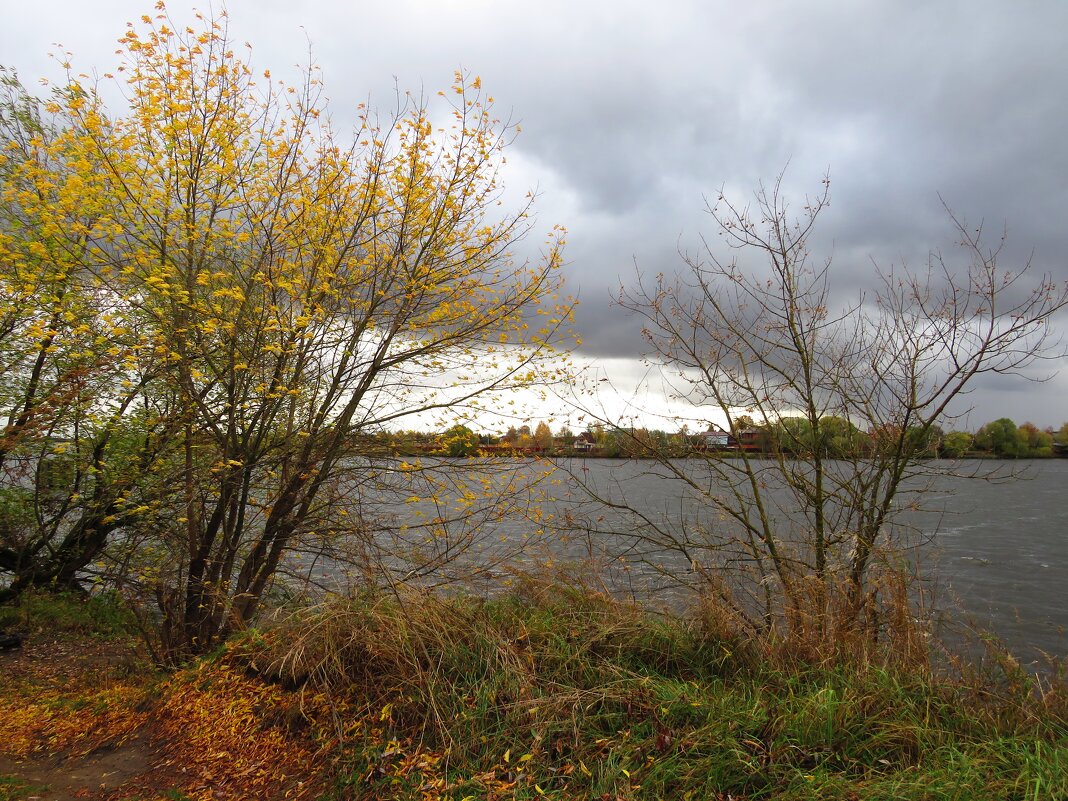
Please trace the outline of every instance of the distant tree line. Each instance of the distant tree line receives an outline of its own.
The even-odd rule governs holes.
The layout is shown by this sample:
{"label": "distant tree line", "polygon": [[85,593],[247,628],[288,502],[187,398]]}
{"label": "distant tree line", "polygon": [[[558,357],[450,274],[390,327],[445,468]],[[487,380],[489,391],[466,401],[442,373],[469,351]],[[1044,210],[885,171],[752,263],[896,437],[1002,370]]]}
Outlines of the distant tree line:
{"label": "distant tree line", "polygon": [[[439,433],[412,431],[383,432],[378,438],[379,445],[395,454],[408,455],[425,454],[443,456],[532,455],[561,456],[587,455],[605,458],[639,458],[654,453],[667,453],[679,459],[698,452],[804,455],[818,452],[829,459],[861,456],[875,446],[880,437],[896,436],[898,431],[863,431],[844,418],[833,416],[822,417],[817,438],[807,418],[789,416],[760,424],[745,416],[736,419],[733,431],[725,431],[713,425],[703,432],[691,433],[686,425],[674,432],[640,427],[610,429],[597,423],[577,435],[566,425],[553,432],[547,422],[539,422],[533,429],[528,425],[512,426],[502,435],[480,433],[461,423]],[[1046,458],[1068,454],[1068,421],[1056,430],[1051,427],[1041,429],[1030,421],[1019,425],[1007,417],[983,424],[975,433],[960,430],[944,431],[939,427],[910,430],[907,435],[917,440],[918,452],[928,458]]]}

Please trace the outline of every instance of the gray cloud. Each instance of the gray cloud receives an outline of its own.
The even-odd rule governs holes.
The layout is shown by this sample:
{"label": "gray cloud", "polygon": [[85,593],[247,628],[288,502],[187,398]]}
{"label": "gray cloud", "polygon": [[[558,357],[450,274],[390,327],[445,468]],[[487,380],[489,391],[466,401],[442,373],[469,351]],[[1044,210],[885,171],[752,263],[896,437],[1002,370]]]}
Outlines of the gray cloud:
{"label": "gray cloud", "polygon": [[[432,92],[448,84],[458,66],[476,72],[524,129],[514,148],[519,177],[540,185],[540,220],[566,224],[570,230],[567,273],[584,300],[579,316],[587,356],[630,356],[642,350],[637,325],[608,302],[623,281],[680,267],[677,248],[695,248],[700,233],[712,230],[702,204],[722,187],[743,200],[758,181],[771,179],[788,164],[786,191],[800,199],[830,169],[833,199],[814,241],[819,251],[835,256],[836,286],[843,297],[853,297],[873,280],[873,262],[922,264],[931,248],[951,253],[953,236],[938,194],[961,216],[985,222],[991,233],[1011,232],[1006,264],[1023,263],[1033,250],[1036,267],[1067,279],[1068,151],[1065,146],[1068,4],[1045,2],[939,2],[884,0],[761,3],[747,7],[725,2],[544,2],[535,4],[494,0],[433,0],[371,4],[230,0],[233,37],[254,44],[254,62],[275,72],[305,61],[309,44],[324,73],[336,123],[344,124],[356,102],[369,98],[388,107],[395,87]],[[53,69],[45,55],[58,40],[77,54],[77,64],[106,70],[125,21],[151,12],[151,1],[105,0],[92,4],[43,0],[7,10],[0,40],[1,57],[28,81]],[[1060,400],[1068,383],[1017,384],[1004,380],[982,385],[970,397],[979,420],[1005,415],[1058,425],[1068,414]],[[171,12],[179,21],[189,13],[186,3],[171,2]]]}

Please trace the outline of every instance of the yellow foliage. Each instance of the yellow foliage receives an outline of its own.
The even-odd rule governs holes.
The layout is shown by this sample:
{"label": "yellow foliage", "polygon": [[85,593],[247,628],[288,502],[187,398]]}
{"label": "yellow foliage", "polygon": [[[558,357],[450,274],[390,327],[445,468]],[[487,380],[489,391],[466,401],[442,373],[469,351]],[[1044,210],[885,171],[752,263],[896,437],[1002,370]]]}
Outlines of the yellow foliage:
{"label": "yellow foliage", "polygon": [[[572,301],[560,297],[563,229],[550,230],[537,263],[514,260],[512,247],[533,228],[530,203],[508,211],[501,206],[503,155],[517,129],[498,120],[480,79],[458,71],[439,108],[412,99],[390,119],[361,110],[356,130],[344,135],[331,128],[314,66],[298,86],[282,86],[238,56],[221,20],[205,18],[190,26],[174,24],[161,4],[157,14],[128,27],[120,42],[118,70],[127,107],[111,110],[93,84],[71,75],[48,102],[57,126],[4,152],[1,208],[16,224],[0,225],[0,319],[17,318],[14,337],[0,343],[0,371],[27,376],[41,358],[56,366],[48,375],[99,377],[92,392],[76,387],[87,409],[108,411],[118,421],[131,409],[145,407],[184,471],[183,479],[158,488],[175,507],[205,506],[177,525],[163,514],[154,536],[174,538],[176,554],[199,553],[189,538],[201,537],[206,565],[224,574],[204,576],[204,598],[173,607],[200,611],[218,624],[250,614],[272,562],[264,556],[285,543],[319,507],[316,497],[355,446],[355,435],[421,412],[562,378]],[[533,334],[528,322],[539,314],[549,322]],[[442,111],[452,116],[447,127],[434,129]],[[173,564],[172,581],[193,575]],[[258,497],[256,514],[239,497]],[[211,488],[193,492],[194,478]],[[199,649],[215,634],[197,638]]]}

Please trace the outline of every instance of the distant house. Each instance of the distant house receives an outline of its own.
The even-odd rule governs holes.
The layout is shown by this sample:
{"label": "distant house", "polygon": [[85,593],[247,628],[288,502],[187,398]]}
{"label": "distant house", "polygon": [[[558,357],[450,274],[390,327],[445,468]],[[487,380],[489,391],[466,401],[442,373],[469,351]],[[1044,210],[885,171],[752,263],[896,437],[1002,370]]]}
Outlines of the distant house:
{"label": "distant house", "polygon": [[588,452],[594,449],[596,444],[594,435],[591,432],[587,431],[582,433],[574,440],[573,449],[578,452]]}
{"label": "distant house", "polygon": [[738,446],[737,441],[727,432],[714,426],[708,431],[697,435],[695,439],[695,449],[712,451],[717,450],[736,450]]}
{"label": "distant house", "polygon": [[747,452],[756,452],[765,450],[768,439],[767,430],[758,428],[746,428],[737,432],[737,443],[740,449]]}

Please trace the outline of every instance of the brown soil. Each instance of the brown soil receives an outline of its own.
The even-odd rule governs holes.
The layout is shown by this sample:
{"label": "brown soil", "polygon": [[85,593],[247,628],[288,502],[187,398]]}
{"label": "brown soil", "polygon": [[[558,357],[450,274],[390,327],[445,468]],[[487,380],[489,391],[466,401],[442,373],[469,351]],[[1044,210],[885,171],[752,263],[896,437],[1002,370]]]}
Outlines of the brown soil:
{"label": "brown soil", "polygon": [[19,651],[0,652],[0,801],[171,801],[175,799],[306,799],[318,796],[325,787],[316,743],[301,726],[289,726],[285,710],[301,701],[270,684],[222,664],[205,664],[203,688],[193,678],[161,677],[131,643],[39,631],[30,633]]}
{"label": "brown soil", "polygon": [[113,748],[105,748],[80,757],[65,757],[61,755],[37,756],[20,761],[0,755],[0,776],[12,776],[33,787],[26,797],[43,801],[83,801],[87,799],[106,798],[116,790],[136,779],[143,779],[153,772],[154,751],[146,737],[142,736]]}
{"label": "brown soil", "polygon": [[[150,731],[147,726],[133,735],[86,752],[52,753],[40,749],[20,758],[4,752],[6,743],[0,738],[0,779],[16,779],[25,784],[14,797],[47,801],[83,801],[87,799],[112,799],[129,795],[124,790],[147,790],[147,798],[157,798],[168,789],[156,768],[157,755]],[[39,688],[42,696],[67,688],[94,686],[130,672],[139,659],[129,644],[53,636],[38,632],[27,637],[21,649],[0,653],[0,693],[24,694],[27,687]],[[0,784],[0,798],[9,798],[3,791],[11,789],[9,784]]]}

